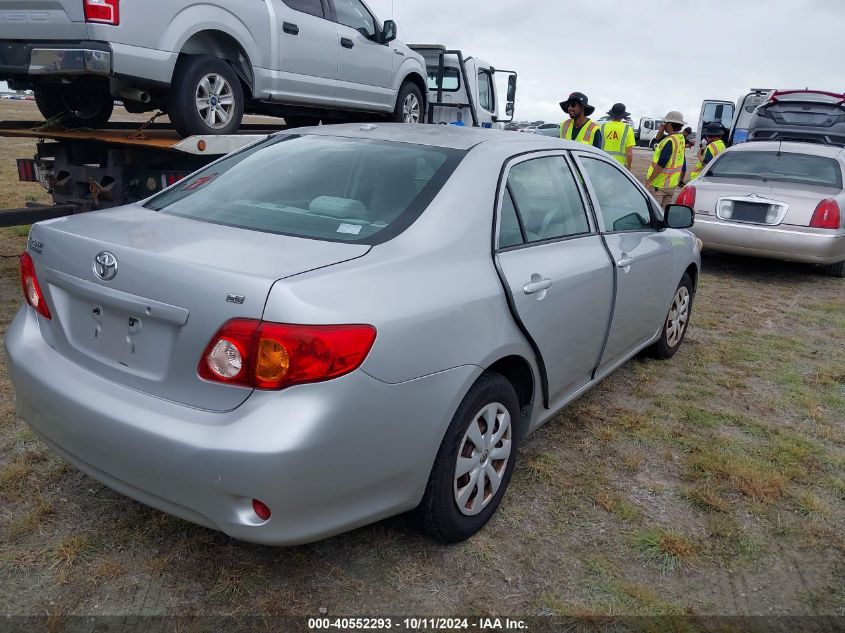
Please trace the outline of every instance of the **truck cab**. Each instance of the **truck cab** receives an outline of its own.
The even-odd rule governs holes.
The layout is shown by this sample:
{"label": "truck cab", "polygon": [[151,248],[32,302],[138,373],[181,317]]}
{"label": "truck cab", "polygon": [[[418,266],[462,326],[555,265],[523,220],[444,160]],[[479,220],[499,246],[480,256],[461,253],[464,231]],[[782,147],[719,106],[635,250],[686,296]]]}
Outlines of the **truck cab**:
{"label": "truck cab", "polygon": [[771,89],[752,89],[747,93],[742,94],[736,102],[712,99],[706,100],[702,102],[697,131],[697,138],[704,142],[702,131],[703,125],[712,122],[720,122],[727,132],[725,140],[728,145],[747,141],[749,124],[757,107],[767,101],[772,91]]}
{"label": "truck cab", "polygon": [[645,147],[653,147],[656,137],[658,131],[663,122],[661,119],[644,117],[639,120],[639,123],[635,131],[638,146]]}

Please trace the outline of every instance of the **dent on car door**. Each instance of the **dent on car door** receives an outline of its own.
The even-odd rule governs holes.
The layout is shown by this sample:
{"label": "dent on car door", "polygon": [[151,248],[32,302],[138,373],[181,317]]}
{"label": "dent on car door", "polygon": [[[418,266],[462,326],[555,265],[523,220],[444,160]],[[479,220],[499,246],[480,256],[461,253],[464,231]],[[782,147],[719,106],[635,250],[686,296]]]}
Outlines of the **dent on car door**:
{"label": "dent on car door", "polygon": [[374,16],[360,0],[333,0],[340,39],[340,54],[338,72],[338,99],[341,105],[346,104],[384,109],[392,109],[395,97],[392,85],[394,62],[394,54],[392,48],[381,43],[381,26]]}
{"label": "dent on car door", "polygon": [[666,315],[669,300],[675,289],[671,236],[664,231],[659,230],[654,204],[623,170],[616,164],[593,155],[579,154],[577,161],[587,178],[587,186],[596,205],[597,216],[602,225],[602,235],[615,265],[616,293],[611,328],[601,362],[599,372],[632,354],[653,338],[661,326]]}
{"label": "dent on car door", "polygon": [[500,188],[496,262],[510,296],[509,301],[516,319],[534,347],[544,383],[544,398],[553,405],[576,391],[590,380],[598,362],[610,317],[613,289],[612,264],[586,208],[569,164],[561,154],[519,159],[511,164]]}
{"label": "dent on car door", "polygon": [[336,23],[329,19],[328,6],[321,0],[271,0],[276,15],[274,39],[279,43],[276,63],[280,71],[272,91],[275,98],[291,103],[331,106],[335,101],[338,81],[339,41]]}

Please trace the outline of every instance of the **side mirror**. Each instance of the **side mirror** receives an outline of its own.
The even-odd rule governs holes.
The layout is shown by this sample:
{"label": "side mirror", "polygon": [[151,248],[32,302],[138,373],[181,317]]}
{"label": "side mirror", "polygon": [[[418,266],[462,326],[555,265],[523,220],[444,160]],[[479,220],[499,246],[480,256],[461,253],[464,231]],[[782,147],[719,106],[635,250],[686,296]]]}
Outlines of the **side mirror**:
{"label": "side mirror", "polygon": [[382,42],[386,44],[396,39],[398,30],[397,24],[392,20],[386,20],[383,26],[381,38]]}
{"label": "side mirror", "polygon": [[514,113],[514,103],[512,102],[507,102],[505,110],[507,116],[512,117]]}
{"label": "side mirror", "polygon": [[682,229],[691,228],[694,224],[694,212],[692,208],[684,205],[671,204],[666,206],[665,211],[665,218],[664,223],[669,228]]}
{"label": "side mirror", "polygon": [[515,101],[516,90],[517,84],[517,75],[512,73],[509,77],[508,82],[507,97],[506,101],[511,103]]}

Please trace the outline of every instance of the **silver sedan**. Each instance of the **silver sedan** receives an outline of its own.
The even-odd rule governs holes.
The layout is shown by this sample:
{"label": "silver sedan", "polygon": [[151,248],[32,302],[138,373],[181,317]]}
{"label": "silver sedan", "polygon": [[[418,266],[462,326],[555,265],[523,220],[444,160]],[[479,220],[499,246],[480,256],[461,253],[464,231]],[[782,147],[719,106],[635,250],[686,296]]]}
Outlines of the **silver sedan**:
{"label": "silver sedan", "polygon": [[823,265],[824,273],[837,277],[845,277],[845,189],[845,152],[842,148],[809,143],[756,141],[736,145],[716,157],[700,176],[680,193],[678,203],[694,207],[696,212],[695,233],[709,250]]}
{"label": "silver sedan", "polygon": [[306,128],[272,137],[220,160],[149,200],[121,208],[35,224],[20,266],[26,304],[7,331],[6,348],[20,415],[51,448],[92,477],[145,504],[249,542],[287,545],[310,542],[415,508],[427,531],[445,541],[460,541],[482,528],[502,501],[523,438],[641,349],[669,359],[681,345],[689,323],[700,263],[689,207],[673,206],[664,213],[640,184],[603,153],[583,145],[535,136],[448,127],[390,124]]}

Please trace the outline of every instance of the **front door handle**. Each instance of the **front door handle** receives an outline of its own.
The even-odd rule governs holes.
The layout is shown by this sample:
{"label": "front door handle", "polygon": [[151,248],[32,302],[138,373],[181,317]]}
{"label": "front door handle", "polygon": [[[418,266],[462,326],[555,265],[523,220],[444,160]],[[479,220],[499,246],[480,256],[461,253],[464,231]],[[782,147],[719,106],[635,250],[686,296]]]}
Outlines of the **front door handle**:
{"label": "front door handle", "polygon": [[543,280],[530,282],[524,285],[523,290],[526,295],[530,295],[547,290],[552,286],[552,281],[549,279],[541,279]]}
{"label": "front door handle", "polygon": [[345,48],[351,49],[354,45],[354,43],[351,39],[343,37],[342,39],[341,37],[341,45]]}
{"label": "front door handle", "polygon": [[287,22],[283,22],[283,32],[293,35],[299,35],[299,29],[298,25],[291,23]]}
{"label": "front door handle", "polygon": [[619,268],[625,268],[630,267],[634,263],[634,259],[630,257],[621,257],[616,263]]}

